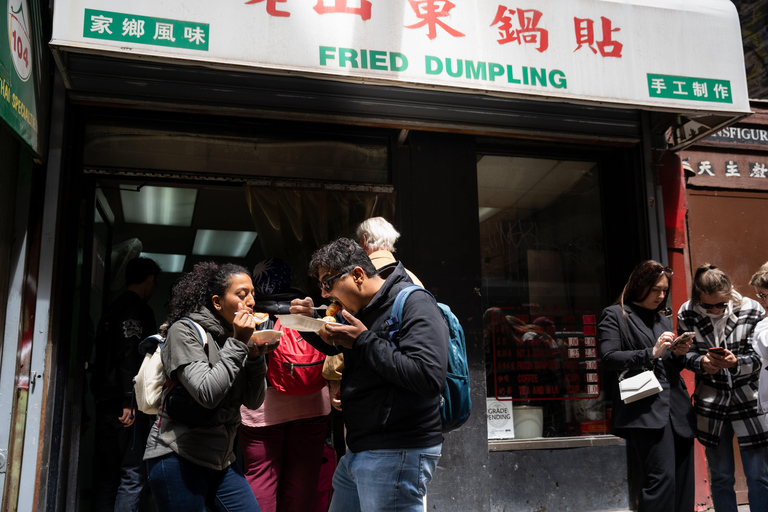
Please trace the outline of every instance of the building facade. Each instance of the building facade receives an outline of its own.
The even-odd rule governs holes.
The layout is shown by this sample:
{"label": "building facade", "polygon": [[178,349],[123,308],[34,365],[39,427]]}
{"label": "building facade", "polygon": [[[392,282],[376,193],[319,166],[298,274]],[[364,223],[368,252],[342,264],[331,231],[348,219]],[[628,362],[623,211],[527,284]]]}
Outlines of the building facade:
{"label": "building facade", "polygon": [[[69,0],[55,3],[50,46],[56,65],[44,186],[39,197],[38,246],[25,261],[40,259],[34,306],[49,313],[33,329],[29,364],[11,370],[7,347],[20,347],[18,331],[5,333],[2,374],[27,377],[31,399],[40,405],[16,436],[27,441],[17,473],[5,473],[4,503],[20,509],[87,509],[91,475],[92,403],[89,387],[93,332],[102,310],[122,287],[121,269],[127,260],[142,253],[159,260],[164,271],[151,305],[160,320],[172,281],[200,260],[232,261],[251,267],[262,258],[280,257],[292,264],[294,285],[313,293],[305,268],[313,250],[338,236],[352,236],[358,222],[378,214],[390,219],[402,233],[396,254],[439,300],[450,305],[466,329],[474,411],[467,425],[446,435],[442,458],[427,498],[429,509],[488,511],[511,509],[631,510],[633,477],[624,442],[608,433],[610,411],[597,354],[595,326],[601,310],[614,301],[635,263],[650,257],[666,262],[667,239],[657,165],[663,152],[683,148],[749,114],[738,20],[732,3],[722,0],[670,5],[659,1],[512,4],[508,2],[415,0],[396,6],[376,2],[271,0],[214,6],[209,0],[93,3]],[[718,30],[719,39],[692,49],[677,31],[682,21]],[[18,425],[18,409],[4,410],[8,425]],[[14,281],[4,287],[11,295],[25,289]],[[666,39],[655,40],[643,30],[650,26]],[[30,492],[9,493],[24,484]]]}

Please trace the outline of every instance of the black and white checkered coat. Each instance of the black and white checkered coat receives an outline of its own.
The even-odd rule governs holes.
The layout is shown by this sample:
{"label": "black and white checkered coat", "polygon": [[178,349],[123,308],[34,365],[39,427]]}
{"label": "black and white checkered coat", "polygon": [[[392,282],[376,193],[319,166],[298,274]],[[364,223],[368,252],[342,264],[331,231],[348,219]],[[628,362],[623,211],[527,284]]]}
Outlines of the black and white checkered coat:
{"label": "black and white checkered coat", "polygon": [[[764,310],[756,301],[738,296],[741,300],[735,300],[724,330],[723,338],[717,341],[712,320],[690,301],[683,304],[678,313],[678,333],[692,331],[697,334],[685,358],[686,367],[695,373],[694,404],[697,416],[697,437],[704,446],[716,446],[726,417],[731,423],[742,450],[768,445],[768,414],[759,413],[757,407],[758,382],[762,362],[752,347],[752,337],[755,326],[764,316]],[[733,352],[737,359],[737,367],[729,369],[722,369],[716,374],[704,373],[701,362],[709,347],[722,346]]]}

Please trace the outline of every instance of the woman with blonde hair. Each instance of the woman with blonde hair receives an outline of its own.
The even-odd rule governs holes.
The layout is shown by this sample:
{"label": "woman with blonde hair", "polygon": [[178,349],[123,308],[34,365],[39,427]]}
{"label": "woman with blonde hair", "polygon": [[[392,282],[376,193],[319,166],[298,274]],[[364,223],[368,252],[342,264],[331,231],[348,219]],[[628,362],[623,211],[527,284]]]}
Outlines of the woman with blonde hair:
{"label": "woman with blonde hair", "polygon": [[[764,318],[755,328],[753,340],[753,347],[756,352],[762,358],[762,369],[759,374],[758,410],[761,412],[768,412],[768,318]],[[749,283],[749,285],[754,287],[756,296],[758,301],[764,309],[768,309],[768,262],[766,262],[753,275]]]}
{"label": "woman with blonde hair", "polygon": [[694,331],[696,336],[686,357],[686,367],[695,373],[694,405],[697,416],[697,437],[704,446],[710,477],[710,490],[716,512],[737,512],[735,489],[735,462],[733,450],[733,436],[737,437],[748,488],[748,497],[751,510],[768,511],[768,414],[759,412],[757,405],[758,380],[762,362],[752,346],[753,330],[764,315],[764,309],[754,300],[744,297],[733,289],[730,278],[721,268],[706,263],[696,270],[693,281],[691,299],[682,305],[678,314],[678,332]]}

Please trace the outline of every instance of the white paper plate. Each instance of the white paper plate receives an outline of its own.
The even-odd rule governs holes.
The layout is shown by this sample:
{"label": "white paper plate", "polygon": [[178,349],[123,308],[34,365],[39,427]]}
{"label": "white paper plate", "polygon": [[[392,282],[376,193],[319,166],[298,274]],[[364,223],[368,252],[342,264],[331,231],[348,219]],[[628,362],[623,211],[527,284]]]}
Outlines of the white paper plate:
{"label": "white paper plate", "polygon": [[262,330],[260,331],[254,331],[251,337],[251,341],[258,344],[267,344],[274,343],[279,340],[282,334],[282,331],[276,330]]}
{"label": "white paper plate", "polygon": [[326,323],[322,320],[301,315],[276,315],[283,327],[300,331],[317,333]]}

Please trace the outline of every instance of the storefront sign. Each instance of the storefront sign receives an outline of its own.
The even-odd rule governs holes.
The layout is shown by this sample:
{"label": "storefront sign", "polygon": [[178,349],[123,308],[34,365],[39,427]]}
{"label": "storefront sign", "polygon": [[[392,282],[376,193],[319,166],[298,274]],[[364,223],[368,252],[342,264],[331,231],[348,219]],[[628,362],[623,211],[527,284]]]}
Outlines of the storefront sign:
{"label": "storefront sign", "polygon": [[[363,0],[242,0],[238,2],[214,2],[210,0],[135,0],[129,3],[116,0],[62,0],[55,6],[53,46],[80,51],[101,51],[247,67],[262,71],[333,77],[352,81],[545,97],[563,100],[594,101],[663,109],[749,112],[739,21],[733,4],[726,0],[571,0],[395,0],[383,3]],[[699,31],[710,36],[690,38]]]}
{"label": "storefront sign", "polygon": [[7,0],[3,17],[5,21],[0,28],[0,116],[31,148],[37,155],[41,155],[40,123],[38,109],[41,105],[39,87],[41,87],[41,51],[45,49],[40,40],[40,33],[38,21],[38,0]]}
{"label": "storefront sign", "polygon": [[732,126],[721,130],[708,137],[706,141],[725,142],[731,142],[764,146],[768,146],[768,130],[761,128],[740,127]]}
{"label": "storefront sign", "polygon": [[730,178],[738,178],[743,176],[747,176],[751,178],[768,178],[768,157],[766,159],[760,162],[746,162],[746,164],[733,160],[726,160],[722,165],[713,165],[713,162],[709,160],[704,160],[696,162],[695,172],[699,176],[722,176]]}

